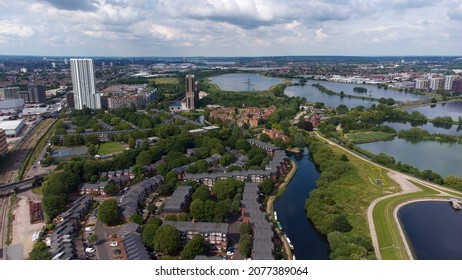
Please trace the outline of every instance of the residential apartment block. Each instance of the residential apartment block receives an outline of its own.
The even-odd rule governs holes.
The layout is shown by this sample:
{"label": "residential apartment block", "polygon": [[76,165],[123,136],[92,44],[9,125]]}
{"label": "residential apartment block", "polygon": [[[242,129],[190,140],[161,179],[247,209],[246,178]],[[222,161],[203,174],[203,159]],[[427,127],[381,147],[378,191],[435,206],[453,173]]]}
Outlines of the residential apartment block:
{"label": "residential apartment block", "polygon": [[211,245],[212,249],[219,251],[224,248],[226,249],[228,241],[228,237],[229,225],[226,223],[217,223],[195,222],[184,222],[168,221],[164,221],[163,225],[170,225],[176,228],[180,233],[183,245],[192,239],[195,235],[200,234],[204,238],[207,243]]}

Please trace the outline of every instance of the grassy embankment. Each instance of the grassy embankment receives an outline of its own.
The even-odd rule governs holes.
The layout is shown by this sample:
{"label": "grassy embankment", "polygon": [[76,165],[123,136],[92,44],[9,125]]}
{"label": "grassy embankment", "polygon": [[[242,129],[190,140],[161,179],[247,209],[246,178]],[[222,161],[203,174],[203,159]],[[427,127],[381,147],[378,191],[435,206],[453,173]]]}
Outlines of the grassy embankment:
{"label": "grassy embankment", "polygon": [[404,244],[399,232],[398,227],[393,215],[394,208],[399,204],[404,202],[421,198],[428,198],[435,197],[439,192],[428,188],[413,182],[417,186],[423,190],[420,192],[405,194],[391,197],[380,202],[376,205],[373,211],[373,218],[382,259],[387,260],[404,260],[409,259],[407,254],[404,248]]}
{"label": "grassy embankment", "polygon": [[[400,187],[386,175],[388,171],[380,167],[368,163],[332,145],[326,145],[317,139],[318,144],[323,144],[324,148],[318,149],[320,154],[312,156],[319,165],[317,158],[326,154],[326,148],[331,151],[332,155],[324,155],[325,159],[321,166],[322,173],[317,187],[311,194],[307,206],[308,214],[320,232],[327,235],[331,251],[330,258],[335,259],[375,259],[375,253],[373,248],[366,212],[372,201],[385,195],[398,192]],[[332,162],[332,159],[339,158],[344,155],[349,159],[346,163],[349,167],[344,166],[343,170],[349,170],[338,176],[339,172],[330,170],[332,164],[339,165],[338,161]],[[342,215],[346,216],[348,222],[351,226],[351,230],[346,229],[342,232],[342,227],[335,223]],[[380,179],[381,185],[377,184],[376,179]]]}
{"label": "grassy embankment", "polygon": [[54,127],[56,123],[56,120],[52,119],[44,119],[41,125],[44,127],[48,126],[50,122],[55,122],[48,129],[48,131],[39,139],[37,143],[34,147],[32,151],[28,156],[21,167],[21,168],[18,175],[18,180],[22,180],[24,176],[30,169],[34,163],[37,159],[37,158],[46,145],[51,136],[52,132],[54,131]]}
{"label": "grassy embankment", "polygon": [[113,153],[121,152],[126,149],[125,148],[121,143],[117,142],[107,142],[99,145],[97,153],[100,155],[112,154]]}
{"label": "grassy embankment", "polygon": [[353,143],[358,144],[362,143],[366,143],[380,141],[390,140],[394,138],[396,134],[395,133],[391,133],[378,131],[367,131],[365,132],[354,132],[345,134],[345,137]]}

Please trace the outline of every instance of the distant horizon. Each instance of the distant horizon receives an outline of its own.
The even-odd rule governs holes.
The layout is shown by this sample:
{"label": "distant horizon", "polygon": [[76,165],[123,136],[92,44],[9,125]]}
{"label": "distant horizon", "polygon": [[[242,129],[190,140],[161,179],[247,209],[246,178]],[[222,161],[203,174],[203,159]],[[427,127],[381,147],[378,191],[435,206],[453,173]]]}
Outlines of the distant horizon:
{"label": "distant horizon", "polygon": [[16,54],[12,55],[6,54],[0,54],[0,57],[21,57],[60,58],[264,58],[277,57],[281,58],[288,57],[341,57],[352,58],[356,57],[363,58],[388,58],[425,57],[433,57],[456,58],[460,58],[462,61],[462,54],[458,55],[254,55],[250,56],[240,55],[233,55],[225,56],[227,55],[207,56],[199,55],[195,56],[193,55],[189,56],[173,55],[160,56],[156,55],[139,55],[141,56],[133,55],[67,55],[43,55],[21,54]]}

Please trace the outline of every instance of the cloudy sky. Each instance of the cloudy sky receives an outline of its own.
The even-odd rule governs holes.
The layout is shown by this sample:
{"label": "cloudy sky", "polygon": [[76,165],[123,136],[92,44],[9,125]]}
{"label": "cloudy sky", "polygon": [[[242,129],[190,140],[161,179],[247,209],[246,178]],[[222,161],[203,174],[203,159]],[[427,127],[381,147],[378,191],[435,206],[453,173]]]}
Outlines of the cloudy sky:
{"label": "cloudy sky", "polygon": [[462,0],[246,0],[22,0],[18,1],[0,0],[0,55],[116,56],[255,56],[288,55],[462,55]]}

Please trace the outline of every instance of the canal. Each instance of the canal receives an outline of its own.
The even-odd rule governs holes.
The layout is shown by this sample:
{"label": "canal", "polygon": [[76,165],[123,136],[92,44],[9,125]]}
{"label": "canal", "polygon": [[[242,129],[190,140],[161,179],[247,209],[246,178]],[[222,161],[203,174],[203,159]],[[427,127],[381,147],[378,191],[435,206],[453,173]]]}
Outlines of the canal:
{"label": "canal", "polygon": [[415,258],[421,260],[462,260],[462,211],[454,211],[448,202],[428,201],[410,203],[404,206],[399,210],[398,214],[400,222],[406,234],[409,245],[412,247]]}
{"label": "canal", "polygon": [[297,164],[298,168],[291,181],[287,187],[283,195],[274,202],[274,209],[277,213],[278,219],[281,224],[283,230],[287,235],[291,241],[294,247],[294,253],[297,260],[324,260],[329,259],[329,247],[326,237],[317,232],[310,220],[306,218],[305,202],[308,197],[310,192],[316,187],[316,181],[320,175],[316,167],[307,154],[303,155],[291,155],[290,158]]}

